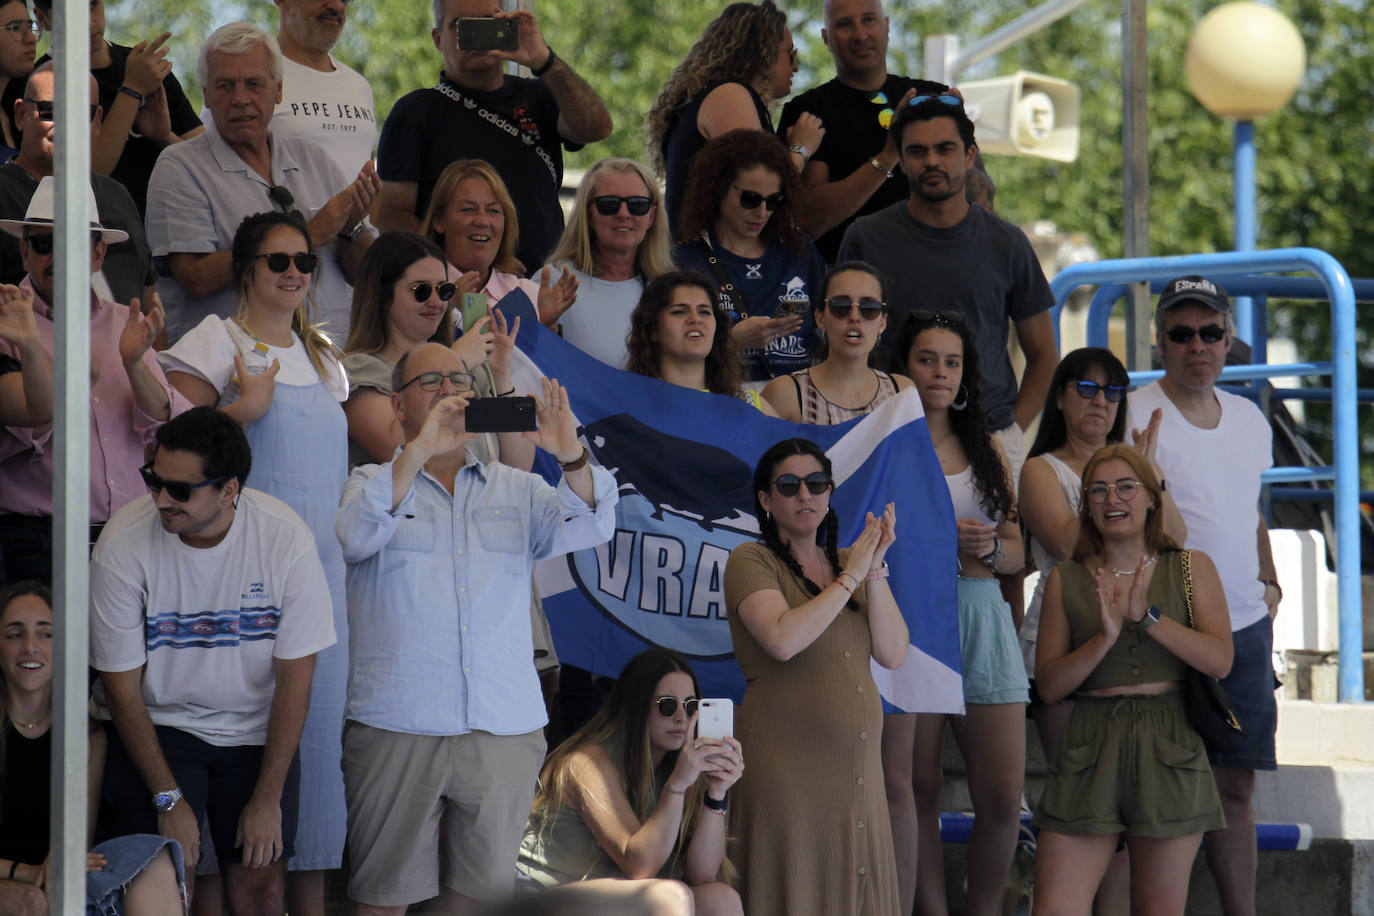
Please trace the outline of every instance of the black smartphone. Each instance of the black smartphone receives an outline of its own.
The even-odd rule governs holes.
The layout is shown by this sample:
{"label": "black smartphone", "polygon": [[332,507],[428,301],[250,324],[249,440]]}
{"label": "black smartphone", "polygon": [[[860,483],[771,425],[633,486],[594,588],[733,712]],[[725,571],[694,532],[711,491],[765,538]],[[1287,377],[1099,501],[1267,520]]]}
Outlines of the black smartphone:
{"label": "black smartphone", "polygon": [[517,49],[519,44],[518,25],[517,21],[490,17],[460,17],[458,21],[457,33],[459,50],[499,50],[512,51]]}
{"label": "black smartphone", "polygon": [[485,397],[470,400],[464,413],[466,431],[476,433],[492,433],[533,431],[537,428],[535,401],[534,397]]}

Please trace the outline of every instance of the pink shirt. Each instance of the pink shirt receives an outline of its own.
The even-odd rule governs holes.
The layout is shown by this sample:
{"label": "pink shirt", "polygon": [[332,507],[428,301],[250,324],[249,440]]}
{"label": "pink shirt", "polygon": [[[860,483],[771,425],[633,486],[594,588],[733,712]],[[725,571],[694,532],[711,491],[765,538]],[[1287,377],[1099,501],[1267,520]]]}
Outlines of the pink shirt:
{"label": "pink shirt", "polygon": [[[132,388],[118,351],[118,341],[129,316],[128,307],[92,296],[91,320],[92,368],[99,375],[91,390],[90,462],[90,523],[105,523],[116,510],[148,492],[139,473],[161,421],[143,412],[135,403]],[[53,477],[52,426],[39,434],[27,427],[0,427],[0,513],[50,517],[53,513]],[[151,348],[142,355],[142,362],[161,384],[169,399],[171,417],[193,406],[167,382]],[[53,351],[52,308],[35,294],[33,302],[38,328],[50,358]],[[0,350],[17,357],[17,352],[8,341],[0,341]],[[21,285],[32,286],[27,276]]]}
{"label": "pink shirt", "polygon": [[[537,315],[540,285],[538,281],[519,277],[514,274],[497,271],[493,269],[485,286],[481,291],[488,297],[490,305],[496,306],[502,298],[517,288],[524,292],[529,299]],[[450,275],[459,276],[465,272],[449,264]],[[461,327],[461,315],[455,311],[456,319]],[[553,279],[557,279],[556,273]]]}

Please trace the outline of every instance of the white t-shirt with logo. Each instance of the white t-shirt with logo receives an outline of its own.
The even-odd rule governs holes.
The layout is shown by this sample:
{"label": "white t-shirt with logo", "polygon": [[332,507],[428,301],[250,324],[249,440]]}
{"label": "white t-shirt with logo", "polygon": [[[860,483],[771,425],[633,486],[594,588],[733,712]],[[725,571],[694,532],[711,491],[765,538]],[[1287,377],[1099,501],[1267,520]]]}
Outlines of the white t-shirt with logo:
{"label": "white t-shirt with logo", "polygon": [[[330,596],[311,531],[284,502],[257,490],[244,489],[226,538],[212,548],[194,548],[164,529],[151,495],[130,502],[111,518],[94,549],[90,570],[90,662],[98,671],[123,672],[145,666],[141,694],[154,724],[178,728],[214,746],[265,745],[275,681],[274,660],[309,656],[335,643]],[[103,690],[99,683],[94,691],[98,718],[110,718]]]}
{"label": "white t-shirt with logo", "polygon": [[1251,625],[1269,614],[1263,599],[1265,586],[1259,580],[1259,563],[1256,536],[1259,520],[1260,475],[1272,465],[1272,429],[1262,413],[1247,399],[1216,389],[1215,394],[1222,411],[1221,420],[1213,430],[1196,427],[1179,412],[1157,381],[1129,395],[1128,428],[1145,430],[1154,408],[1163,408],[1156,458],[1187,527],[1187,546],[1208,553],[1218,571],[1230,612],[1233,631]]}

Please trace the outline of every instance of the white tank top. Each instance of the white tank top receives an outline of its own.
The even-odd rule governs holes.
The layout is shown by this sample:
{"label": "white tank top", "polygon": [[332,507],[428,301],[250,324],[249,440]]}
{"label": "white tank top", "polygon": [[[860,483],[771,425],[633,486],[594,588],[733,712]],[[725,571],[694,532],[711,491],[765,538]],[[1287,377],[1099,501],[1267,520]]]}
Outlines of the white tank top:
{"label": "white tank top", "polygon": [[955,475],[946,475],[944,479],[949,490],[956,520],[970,518],[991,526],[998,524],[986,514],[979,501],[977,492],[974,488],[973,472],[971,465]]}
{"label": "white tank top", "polygon": [[[1032,554],[1039,576],[1019,632],[1020,642],[1028,676],[1034,678],[1035,648],[1046,577],[1057,561],[1033,535],[1030,540]],[[1045,460],[1053,470],[1071,509],[1077,514],[1081,506],[1082,487],[1080,475],[1061,460],[1049,453],[1036,456]]]}

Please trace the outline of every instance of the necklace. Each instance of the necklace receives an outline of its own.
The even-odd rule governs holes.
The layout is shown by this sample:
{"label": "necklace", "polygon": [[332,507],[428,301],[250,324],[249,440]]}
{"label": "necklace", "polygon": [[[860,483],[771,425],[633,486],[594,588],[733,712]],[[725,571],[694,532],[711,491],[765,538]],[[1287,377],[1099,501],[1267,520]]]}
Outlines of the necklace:
{"label": "necklace", "polygon": [[[1123,576],[1133,576],[1136,570],[1124,570],[1113,567],[1109,567],[1115,578],[1119,578]],[[1158,555],[1151,555],[1142,568],[1147,569],[1153,565]]]}
{"label": "necklace", "polygon": [[14,724],[27,730],[31,730],[37,727],[46,721],[50,716],[50,712],[45,714],[37,720],[31,723],[22,722],[12,717]]}

